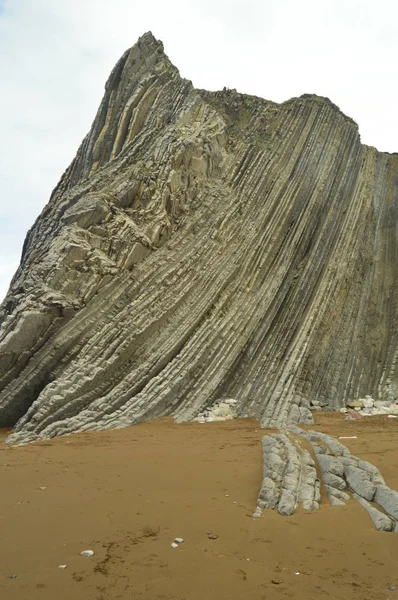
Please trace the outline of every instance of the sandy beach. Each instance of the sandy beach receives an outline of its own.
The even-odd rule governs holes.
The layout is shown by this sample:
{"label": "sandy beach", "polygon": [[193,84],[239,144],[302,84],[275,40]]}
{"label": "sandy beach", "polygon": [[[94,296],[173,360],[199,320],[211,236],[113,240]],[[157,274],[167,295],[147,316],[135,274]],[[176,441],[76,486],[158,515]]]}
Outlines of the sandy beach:
{"label": "sandy beach", "polygon": [[[1,431],[0,458],[1,486],[0,507],[0,600],[254,600],[286,598],[301,600],[337,599],[384,600],[398,598],[398,590],[392,591],[389,586],[398,586],[398,535],[376,531],[365,510],[352,499],[344,507],[331,507],[324,492],[320,511],[313,513],[298,512],[290,517],[282,517],[274,511],[265,511],[261,519],[253,519],[262,473],[261,437],[266,433],[253,418],[226,422],[175,424],[168,418],[124,429],[75,435],[19,447],[5,446],[6,431]],[[319,414],[313,428],[335,436],[358,436],[343,441],[352,453],[375,464],[382,472],[388,485],[398,490],[398,420],[383,416],[346,421],[341,413]],[[80,552],[87,549],[95,551],[91,558],[80,557]],[[170,545],[177,536],[185,541],[174,549]],[[218,538],[209,540],[209,532]]]}

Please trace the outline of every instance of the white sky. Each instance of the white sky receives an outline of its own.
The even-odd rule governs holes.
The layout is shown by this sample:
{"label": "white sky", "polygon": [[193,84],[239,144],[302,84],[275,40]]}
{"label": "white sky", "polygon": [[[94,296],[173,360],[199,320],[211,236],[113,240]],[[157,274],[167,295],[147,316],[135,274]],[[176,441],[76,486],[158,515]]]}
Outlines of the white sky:
{"label": "white sky", "polygon": [[53,188],[74,156],[96,113],[109,72],[126,48],[134,44],[140,35],[149,30],[164,43],[165,51],[184,77],[192,80],[195,86],[212,90],[225,86],[280,102],[305,93],[314,93],[328,97],[359,124],[362,141],[383,151],[398,152],[397,100],[398,96],[398,0],[180,0],[4,0],[0,1],[0,302],[18,264],[23,240],[27,231],[47,201]]}

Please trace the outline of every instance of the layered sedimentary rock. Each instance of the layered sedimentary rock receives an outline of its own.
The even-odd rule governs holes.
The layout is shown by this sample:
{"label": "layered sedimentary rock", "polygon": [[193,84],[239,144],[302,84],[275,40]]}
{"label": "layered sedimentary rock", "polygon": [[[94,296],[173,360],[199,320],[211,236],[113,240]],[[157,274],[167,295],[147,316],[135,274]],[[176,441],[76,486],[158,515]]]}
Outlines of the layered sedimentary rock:
{"label": "layered sedimentary rock", "polygon": [[[277,509],[280,514],[288,517],[300,506],[309,511],[318,510],[320,505],[320,483],[321,479],[330,502],[334,506],[344,505],[352,496],[366,509],[376,528],[383,531],[398,532],[398,492],[387,486],[379,470],[374,465],[351,454],[347,447],[331,436],[317,431],[305,431],[293,425],[288,431],[263,437],[263,479],[258,500],[258,506],[253,516],[260,518],[262,509]],[[314,460],[307,449],[302,447],[300,438],[304,438],[311,444],[314,455]]]}
{"label": "layered sedimentary rock", "polygon": [[263,448],[264,466],[263,479],[258,501],[258,508],[277,509],[279,513],[285,516],[292,515],[300,503],[305,510],[318,510],[320,501],[320,483],[316,469],[316,464],[307,450],[300,447],[286,432],[263,437]]}
{"label": "layered sedimentary rock", "polygon": [[26,236],[21,263],[1,308],[0,359],[0,426],[15,426],[10,441],[22,442],[84,430],[118,427],[168,414],[180,421],[190,419],[221,398],[236,398],[236,414],[257,416],[266,425],[311,421],[311,408],[337,409],[354,398],[366,396],[393,401],[398,397],[398,267],[397,234],[398,212],[398,157],[361,145],[357,125],[327,99],[307,95],[279,104],[228,90],[209,92],[195,89],[168,60],[161,43],[148,33],[118,61],[106,85],[105,94],[90,131],[38,219]]}

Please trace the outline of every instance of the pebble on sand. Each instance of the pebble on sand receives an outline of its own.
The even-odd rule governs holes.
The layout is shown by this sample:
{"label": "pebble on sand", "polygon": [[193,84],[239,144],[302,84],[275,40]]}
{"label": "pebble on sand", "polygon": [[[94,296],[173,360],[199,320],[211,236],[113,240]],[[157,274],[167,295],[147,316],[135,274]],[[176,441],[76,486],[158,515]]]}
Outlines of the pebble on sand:
{"label": "pebble on sand", "polygon": [[92,557],[94,555],[94,551],[90,550],[85,550],[81,552],[80,555],[84,557]]}

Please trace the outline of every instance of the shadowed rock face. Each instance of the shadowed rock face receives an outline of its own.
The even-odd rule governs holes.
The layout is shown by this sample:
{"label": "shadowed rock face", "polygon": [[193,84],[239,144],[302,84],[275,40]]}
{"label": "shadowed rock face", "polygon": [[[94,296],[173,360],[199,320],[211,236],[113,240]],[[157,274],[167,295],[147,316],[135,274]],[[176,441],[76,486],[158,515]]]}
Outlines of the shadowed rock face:
{"label": "shadowed rock face", "polygon": [[37,221],[27,235],[21,261],[0,311],[0,426],[16,425],[9,441],[22,442],[78,431],[118,427],[168,414],[181,421],[190,419],[221,397],[237,398],[237,414],[258,416],[264,425],[309,421],[311,404],[333,410],[364,394],[393,401],[398,395],[398,157],[361,145],[356,124],[327,99],[308,95],[278,104],[232,91],[210,92],[194,89],[168,60],[160,43],[148,32],[118,61],[106,85],[105,95],[91,129]]}

